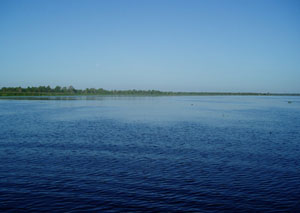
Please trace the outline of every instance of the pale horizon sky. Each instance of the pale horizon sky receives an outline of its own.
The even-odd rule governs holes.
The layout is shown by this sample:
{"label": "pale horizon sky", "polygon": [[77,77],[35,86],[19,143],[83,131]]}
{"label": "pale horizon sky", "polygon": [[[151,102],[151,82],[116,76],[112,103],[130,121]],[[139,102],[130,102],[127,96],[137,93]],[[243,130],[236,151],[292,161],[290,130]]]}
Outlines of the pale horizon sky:
{"label": "pale horizon sky", "polygon": [[300,1],[294,0],[231,0],[225,1],[209,0],[113,0],[109,1],[93,0],[34,0],[1,0],[0,5],[0,87],[17,86],[72,86],[79,89],[90,87],[109,89],[152,89],[166,91],[249,92],[267,92],[300,93]]}

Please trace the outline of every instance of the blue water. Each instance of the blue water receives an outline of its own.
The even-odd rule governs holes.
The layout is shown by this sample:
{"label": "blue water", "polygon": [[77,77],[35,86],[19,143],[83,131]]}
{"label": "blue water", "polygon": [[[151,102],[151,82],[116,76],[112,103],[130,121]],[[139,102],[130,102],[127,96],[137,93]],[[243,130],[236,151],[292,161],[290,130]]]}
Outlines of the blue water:
{"label": "blue water", "polygon": [[40,211],[67,211],[130,212],[134,211],[143,212],[281,212],[300,211],[300,97],[213,96],[191,97],[91,97],[47,98],[31,100],[0,100],[0,211],[25,212]]}

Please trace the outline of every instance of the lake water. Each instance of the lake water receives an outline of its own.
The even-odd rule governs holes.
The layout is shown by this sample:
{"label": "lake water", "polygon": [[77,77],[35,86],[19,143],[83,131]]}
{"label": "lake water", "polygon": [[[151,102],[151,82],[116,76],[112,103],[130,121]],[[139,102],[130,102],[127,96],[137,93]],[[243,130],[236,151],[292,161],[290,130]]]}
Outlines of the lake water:
{"label": "lake water", "polygon": [[130,212],[134,211],[145,212],[300,212],[300,97],[219,96],[145,97],[98,97],[47,98],[28,100],[0,100],[0,211],[67,211]]}

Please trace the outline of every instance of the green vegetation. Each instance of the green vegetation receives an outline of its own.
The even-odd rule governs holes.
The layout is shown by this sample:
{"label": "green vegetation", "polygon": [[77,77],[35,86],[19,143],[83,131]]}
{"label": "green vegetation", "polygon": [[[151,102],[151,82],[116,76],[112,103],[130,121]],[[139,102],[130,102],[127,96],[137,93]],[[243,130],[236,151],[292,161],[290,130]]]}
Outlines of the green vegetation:
{"label": "green vegetation", "polygon": [[65,87],[56,86],[54,89],[49,86],[40,86],[38,87],[29,87],[25,88],[17,87],[2,87],[0,90],[0,96],[63,96],[86,95],[138,95],[142,96],[147,95],[154,96],[158,96],[165,95],[163,96],[188,95],[261,95],[265,96],[276,95],[288,95],[299,96],[300,94],[282,93],[275,93],[277,94],[271,93],[242,93],[220,92],[164,92],[156,90],[107,90],[100,88],[101,89],[89,88],[83,90],[79,89],[75,89],[73,86]]}

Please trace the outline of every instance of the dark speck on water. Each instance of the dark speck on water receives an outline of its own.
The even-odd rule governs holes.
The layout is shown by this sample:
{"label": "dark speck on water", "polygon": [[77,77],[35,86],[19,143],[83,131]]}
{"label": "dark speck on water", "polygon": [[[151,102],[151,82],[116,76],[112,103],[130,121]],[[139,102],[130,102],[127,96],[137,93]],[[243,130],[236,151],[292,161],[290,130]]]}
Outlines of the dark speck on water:
{"label": "dark speck on water", "polygon": [[[80,97],[65,98],[46,97],[42,99],[0,100],[0,211],[23,212],[62,212],[66,211],[115,212],[294,212],[300,212],[299,200],[300,190],[300,97],[218,96],[117,97],[107,97],[95,96],[90,98]],[[292,105],[285,104],[293,101]]]}

